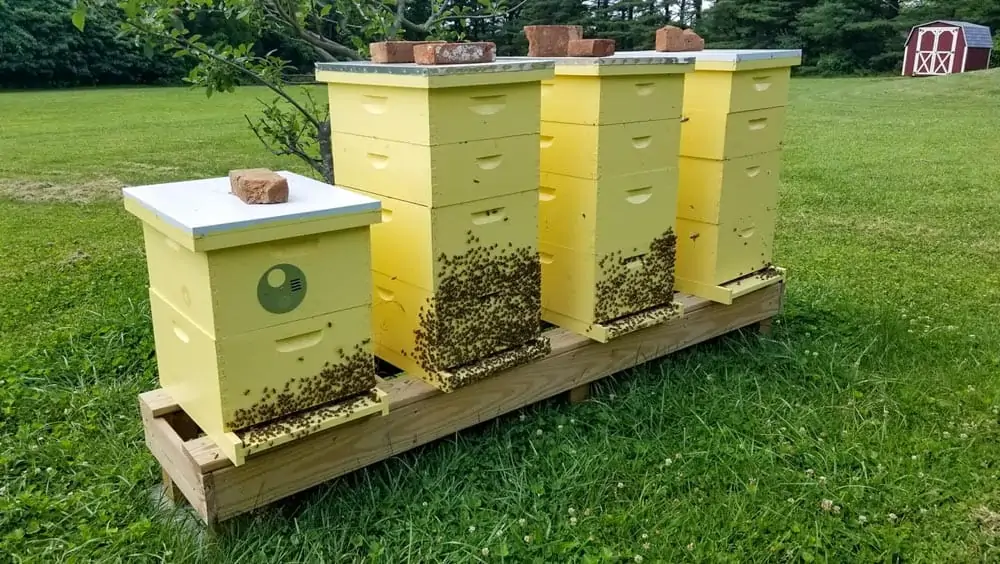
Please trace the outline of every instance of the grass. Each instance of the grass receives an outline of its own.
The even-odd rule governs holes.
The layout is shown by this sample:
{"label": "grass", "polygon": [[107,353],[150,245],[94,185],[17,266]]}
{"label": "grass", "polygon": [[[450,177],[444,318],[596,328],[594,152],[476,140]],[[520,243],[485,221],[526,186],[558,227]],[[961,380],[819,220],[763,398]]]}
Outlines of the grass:
{"label": "grass", "polygon": [[933,79],[794,80],[787,134],[776,260],[790,272],[787,307],[770,339],[740,332],[600,383],[591,402],[575,406],[549,401],[345,477],[226,524],[218,537],[205,536],[178,515],[159,511],[149,497],[159,472],[143,444],[135,395],[156,386],[140,228],[111,195],[119,185],[215,175],[246,165],[302,169],[263,153],[240,116],[253,111],[255,90],[211,98],[179,88],[0,94],[0,335],[0,556],[17,561],[159,560],[216,562],[417,561],[823,561],[985,562],[1000,559],[997,440],[1000,403],[1000,213],[998,141],[1000,73]]}

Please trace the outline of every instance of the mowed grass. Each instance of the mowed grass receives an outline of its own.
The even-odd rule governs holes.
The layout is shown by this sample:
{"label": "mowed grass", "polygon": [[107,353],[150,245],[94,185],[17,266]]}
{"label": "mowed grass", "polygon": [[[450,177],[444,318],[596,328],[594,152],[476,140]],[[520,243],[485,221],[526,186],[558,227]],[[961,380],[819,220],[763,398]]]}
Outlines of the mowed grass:
{"label": "mowed grass", "polygon": [[591,402],[573,406],[554,400],[493,421],[227,523],[219,536],[203,535],[178,513],[159,511],[150,495],[160,473],[144,446],[135,395],[156,386],[140,229],[117,200],[104,199],[121,184],[220,175],[238,166],[302,167],[267,155],[248,132],[241,114],[254,111],[255,89],[211,98],[180,88],[0,94],[0,243],[0,556],[0,560],[280,562],[360,561],[657,562],[714,561],[988,562],[1000,559],[998,419],[1000,404],[1000,202],[999,73],[932,79],[794,80],[788,119],[776,259],[789,270],[788,302],[771,338],[743,331],[602,382]]}

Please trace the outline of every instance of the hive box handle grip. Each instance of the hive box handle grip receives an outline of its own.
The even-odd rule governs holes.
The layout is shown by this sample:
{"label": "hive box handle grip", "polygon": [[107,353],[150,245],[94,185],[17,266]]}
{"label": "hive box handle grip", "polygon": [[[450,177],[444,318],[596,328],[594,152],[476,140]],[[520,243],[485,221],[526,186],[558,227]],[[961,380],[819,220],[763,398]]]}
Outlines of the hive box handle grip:
{"label": "hive box handle grip", "polygon": [[488,96],[474,96],[470,97],[473,103],[469,106],[470,110],[478,115],[486,116],[490,115],[494,115],[502,111],[506,105],[506,95],[490,95]]}
{"label": "hive box handle grip", "polygon": [[181,341],[186,344],[190,342],[190,338],[186,332],[182,329],[180,327],[174,326],[173,331],[176,337]]}
{"label": "hive box handle grip", "polygon": [[624,259],[624,263],[626,267],[630,270],[635,271],[643,268],[643,257],[646,255],[643,253]]}
{"label": "hive box handle grip", "polygon": [[755,226],[751,226],[742,230],[738,233],[738,237],[742,239],[747,239],[753,236],[755,231]]}
{"label": "hive box handle grip", "polygon": [[505,213],[504,208],[495,208],[478,212],[472,213],[472,222],[476,225],[484,225],[501,221],[505,218]]}
{"label": "hive box handle grip", "polygon": [[652,194],[652,187],[650,186],[632,189],[626,191],[626,201],[632,204],[641,204],[649,200]]}
{"label": "hive box handle grip", "polygon": [[363,95],[364,101],[362,104],[362,108],[369,113],[375,115],[380,115],[386,113],[387,107],[387,97],[383,96],[369,95]]}
{"label": "hive box handle grip", "polygon": [[323,339],[323,330],[314,331],[295,336],[277,340],[275,342],[277,350],[282,353],[292,352],[314,346]]}
{"label": "hive box handle grip", "polygon": [[758,166],[751,166],[746,169],[746,173],[748,177],[752,178],[757,176],[760,172],[762,167]]}
{"label": "hive box handle grip", "polygon": [[765,129],[767,125],[767,118],[758,118],[749,121],[749,129],[752,131],[759,131]]}
{"label": "hive box handle grip", "polygon": [[554,255],[549,253],[539,252],[539,259],[542,264],[552,264],[554,261]]}
{"label": "hive box handle grip", "polygon": [[552,136],[540,135],[539,138],[540,143],[540,147],[543,149],[551,147],[554,141],[554,137]]}
{"label": "hive box handle grip", "polygon": [[760,76],[753,77],[754,87],[757,92],[763,92],[769,89],[771,85],[770,78],[770,75]]}
{"label": "hive box handle grip", "polygon": [[655,89],[655,84],[652,82],[641,82],[635,84],[636,94],[641,97],[652,95]]}
{"label": "hive box handle grip", "polygon": [[652,142],[652,136],[640,136],[632,138],[632,143],[635,148],[642,149],[646,148],[650,146]]}
{"label": "hive box handle grip", "polygon": [[376,287],[379,298],[386,302],[390,302],[395,300],[395,294],[391,290],[381,287]]}
{"label": "hive box handle grip", "polygon": [[550,201],[556,198],[556,189],[551,187],[541,186],[539,188],[539,201]]}
{"label": "hive box handle grip", "polygon": [[372,167],[378,170],[382,170],[388,167],[389,163],[389,156],[375,153],[367,153],[367,158]]}
{"label": "hive box handle grip", "polygon": [[495,155],[490,155],[476,158],[476,162],[480,169],[485,170],[490,170],[495,169],[501,165],[503,157],[500,153]]}

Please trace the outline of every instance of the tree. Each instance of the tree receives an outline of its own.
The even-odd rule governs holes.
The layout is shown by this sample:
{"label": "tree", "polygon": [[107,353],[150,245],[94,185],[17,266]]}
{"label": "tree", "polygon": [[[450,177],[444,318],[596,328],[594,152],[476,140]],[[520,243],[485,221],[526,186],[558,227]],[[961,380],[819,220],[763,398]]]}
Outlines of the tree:
{"label": "tree", "polygon": [[[245,116],[256,136],[273,154],[299,157],[331,184],[335,181],[328,107],[314,99],[309,89],[296,87],[286,79],[293,69],[289,61],[272,52],[255,53],[252,41],[268,32],[291,37],[298,45],[307,46],[317,60],[326,62],[363,59],[370,41],[399,38],[455,37],[461,21],[505,14],[505,0],[479,0],[478,7],[487,14],[473,13],[467,4],[450,0],[434,0],[412,3],[402,0],[76,0],[72,22],[83,32],[89,14],[102,9],[118,9],[122,15],[121,32],[139,44],[171,53],[175,56],[192,58],[197,64],[184,80],[204,89],[209,96],[216,92],[229,92],[245,82],[267,87],[274,97],[269,101],[261,100],[262,114],[255,119]],[[191,23],[205,17],[213,17],[230,22],[238,22],[258,32],[249,40],[234,42],[222,37],[212,44],[193,30]]]}

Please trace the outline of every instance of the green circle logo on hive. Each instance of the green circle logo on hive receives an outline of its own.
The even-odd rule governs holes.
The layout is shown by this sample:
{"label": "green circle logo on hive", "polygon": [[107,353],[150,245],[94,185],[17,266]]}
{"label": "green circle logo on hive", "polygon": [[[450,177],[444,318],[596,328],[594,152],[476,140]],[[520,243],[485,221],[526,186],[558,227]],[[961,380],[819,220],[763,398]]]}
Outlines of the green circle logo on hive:
{"label": "green circle logo on hive", "polygon": [[304,299],[307,287],[304,273],[296,266],[289,264],[278,264],[267,270],[261,277],[258,283],[257,291],[258,301],[265,310],[271,313],[278,314],[288,313],[298,307]]}

